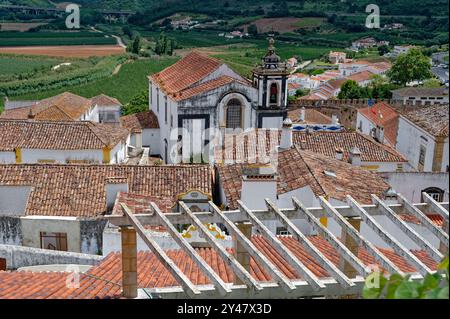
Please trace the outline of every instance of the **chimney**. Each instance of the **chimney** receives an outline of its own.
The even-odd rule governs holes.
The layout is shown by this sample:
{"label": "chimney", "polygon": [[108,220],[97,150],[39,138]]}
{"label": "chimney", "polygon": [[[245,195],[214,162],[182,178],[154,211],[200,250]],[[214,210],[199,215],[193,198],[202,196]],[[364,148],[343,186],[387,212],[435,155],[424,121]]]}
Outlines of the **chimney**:
{"label": "chimney", "polygon": [[337,115],[335,114],[333,114],[332,117],[332,125],[339,125],[339,120]]}
{"label": "chimney", "polygon": [[128,298],[136,298],[138,294],[137,292],[138,288],[137,281],[137,237],[135,229],[132,227],[127,227],[125,226],[120,228],[121,235],[122,267],[122,291],[123,297]]}
{"label": "chimney", "polygon": [[265,209],[266,207],[265,199],[268,198],[274,202],[277,202],[277,179],[275,170],[270,165],[257,167],[255,166],[242,168],[242,178],[241,199],[249,209]]}
{"label": "chimney", "polygon": [[336,148],[335,151],[335,156],[336,160],[342,161],[343,159],[343,150],[340,148]]}
{"label": "chimney", "polygon": [[375,129],[375,135],[374,137],[378,142],[383,144],[384,142],[384,127],[380,125],[377,125]]}
{"label": "chimney", "polygon": [[280,146],[281,149],[289,149],[293,146],[292,131],[292,121],[288,118],[286,118],[283,122],[281,135]]}
{"label": "chimney", "polygon": [[306,111],[305,107],[302,107],[300,111],[300,116],[299,120],[302,122],[304,122],[306,119]]}
{"label": "chimney", "polygon": [[127,193],[128,191],[128,183],[127,178],[116,178],[112,177],[114,178],[107,178],[105,182],[106,201],[107,211],[108,212],[109,212],[113,209],[117,196],[118,193],[121,192]]}
{"label": "chimney", "polygon": [[349,163],[355,166],[361,166],[361,152],[358,147],[354,146],[350,151],[349,156]]}
{"label": "chimney", "polygon": [[32,111],[32,108],[30,108],[30,110],[28,114],[28,119],[34,119],[35,116]]}

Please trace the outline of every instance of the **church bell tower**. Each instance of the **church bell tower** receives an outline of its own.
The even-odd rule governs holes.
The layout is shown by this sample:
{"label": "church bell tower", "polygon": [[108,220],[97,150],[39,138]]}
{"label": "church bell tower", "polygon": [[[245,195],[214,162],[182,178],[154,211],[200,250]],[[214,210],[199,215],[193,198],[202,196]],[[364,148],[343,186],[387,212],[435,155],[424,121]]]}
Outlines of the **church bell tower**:
{"label": "church bell tower", "polygon": [[281,128],[283,120],[287,114],[287,96],[288,98],[287,82],[289,71],[287,64],[281,61],[281,58],[275,53],[274,40],[272,36],[269,39],[269,44],[268,51],[262,59],[261,64],[255,67],[253,71],[253,85],[258,89],[258,96],[256,124],[258,128]]}

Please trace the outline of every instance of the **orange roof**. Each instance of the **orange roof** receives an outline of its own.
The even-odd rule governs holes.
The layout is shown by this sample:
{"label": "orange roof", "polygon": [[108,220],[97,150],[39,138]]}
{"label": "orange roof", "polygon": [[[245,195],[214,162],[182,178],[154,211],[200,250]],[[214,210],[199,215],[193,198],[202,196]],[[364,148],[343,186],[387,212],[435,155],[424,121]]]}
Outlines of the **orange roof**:
{"label": "orange roof", "polygon": [[348,80],[352,80],[356,82],[361,82],[370,80],[374,74],[374,73],[371,72],[366,70],[361,72],[355,73],[351,75],[346,78]]}
{"label": "orange roof", "polygon": [[396,145],[397,134],[398,128],[399,116],[398,112],[385,102],[382,101],[377,103],[371,107],[363,108],[358,110],[361,114],[369,120],[376,125],[380,125],[384,127],[385,137],[392,146]]}
{"label": "orange roof", "polygon": [[[109,298],[121,298],[122,270],[120,253],[110,253],[101,263],[80,275],[79,288],[68,288],[66,284],[67,273],[57,272],[48,272],[34,273],[26,271],[0,272],[0,299],[80,299]],[[147,251],[138,253],[137,260],[138,288],[158,288],[180,286],[167,269],[161,264],[153,253]],[[195,285],[211,284],[203,273],[189,257],[182,250],[171,250],[166,252],[168,256]],[[306,250],[300,243],[290,236],[281,236],[280,239],[299,260],[312,272],[320,278],[329,277],[327,272]],[[302,279],[289,263],[261,236],[253,236],[252,240],[256,247],[290,279]],[[230,268],[212,248],[196,248],[199,254],[225,282],[230,283],[234,281],[234,274]],[[333,263],[338,267],[340,258],[338,253],[329,243],[319,236],[310,236],[309,240]],[[414,267],[407,263],[404,258],[398,255],[389,249],[378,248],[383,254],[403,271],[411,273],[417,271]],[[270,275],[251,258],[250,263],[250,273],[257,281],[264,282],[272,281]],[[424,251],[412,251],[419,259],[432,269],[436,269],[437,264]],[[376,260],[365,250],[359,247],[358,256],[365,265],[377,264]],[[233,249],[228,249],[228,253],[233,253]]]}
{"label": "orange roof", "polygon": [[92,98],[91,97],[92,105],[107,106],[122,106],[122,103],[115,98],[108,96],[104,94],[101,94]]}
{"label": "orange roof", "polygon": [[120,117],[120,122],[122,126],[126,128],[133,133],[140,132],[144,129],[159,129],[159,123],[157,118],[153,111],[149,110],[151,111],[146,111],[138,113],[128,115]]}
{"label": "orange roof", "polygon": [[234,82],[238,82],[245,85],[249,85],[247,83],[238,80],[229,76],[220,76],[220,77],[210,80],[201,84],[173,94],[173,97],[175,101],[185,100],[194,96],[204,93]]}
{"label": "orange roof", "polygon": [[215,59],[206,56],[198,52],[194,51],[179,61],[160,72],[149,76],[152,80],[159,84],[160,88],[170,95],[184,90],[197,83],[219,68],[223,63]]}

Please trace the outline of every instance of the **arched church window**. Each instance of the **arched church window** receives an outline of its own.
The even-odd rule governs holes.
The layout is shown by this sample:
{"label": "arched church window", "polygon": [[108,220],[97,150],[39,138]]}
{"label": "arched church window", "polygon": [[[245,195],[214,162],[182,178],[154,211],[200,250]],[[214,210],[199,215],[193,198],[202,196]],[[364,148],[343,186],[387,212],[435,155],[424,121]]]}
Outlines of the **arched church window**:
{"label": "arched church window", "polygon": [[231,129],[241,128],[242,118],[242,105],[239,99],[232,99],[227,103],[226,126],[228,128],[233,128]]}
{"label": "arched church window", "polygon": [[270,102],[271,104],[275,104],[278,103],[278,87],[276,83],[272,83],[270,87]]}

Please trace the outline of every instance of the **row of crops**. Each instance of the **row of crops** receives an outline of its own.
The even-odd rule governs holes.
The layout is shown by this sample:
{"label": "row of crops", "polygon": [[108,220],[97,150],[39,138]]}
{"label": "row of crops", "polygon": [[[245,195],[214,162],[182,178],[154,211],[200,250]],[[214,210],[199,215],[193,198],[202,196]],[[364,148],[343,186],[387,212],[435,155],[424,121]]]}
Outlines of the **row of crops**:
{"label": "row of crops", "polygon": [[65,87],[83,84],[110,76],[116,67],[127,59],[127,56],[123,55],[119,56],[113,56],[102,58],[91,59],[90,66],[72,69],[65,72],[57,72],[52,74],[48,74],[38,77],[29,79],[4,82],[0,82],[0,95],[14,96],[27,94],[36,92],[53,90]]}
{"label": "row of crops", "polygon": [[103,34],[95,32],[79,31],[81,32],[0,32],[0,46],[6,47],[7,46],[32,46],[55,45],[103,45],[116,44],[116,40],[112,37],[108,37]]}

